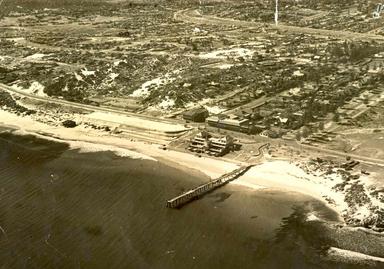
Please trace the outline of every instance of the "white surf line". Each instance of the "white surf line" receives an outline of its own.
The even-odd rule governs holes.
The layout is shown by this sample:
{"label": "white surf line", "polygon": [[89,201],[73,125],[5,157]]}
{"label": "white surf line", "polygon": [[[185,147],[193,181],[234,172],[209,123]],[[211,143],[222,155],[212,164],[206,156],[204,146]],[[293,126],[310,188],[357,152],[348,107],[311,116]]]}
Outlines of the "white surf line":
{"label": "white surf line", "polygon": [[368,255],[361,253],[353,251],[342,249],[334,247],[332,247],[328,250],[328,254],[334,256],[339,256],[347,258],[349,258],[352,260],[360,260],[373,261],[380,262],[384,263],[384,258]]}
{"label": "white surf line", "polygon": [[5,238],[8,238],[7,234],[3,228],[4,227],[0,226],[0,229],[3,234],[4,234]]}

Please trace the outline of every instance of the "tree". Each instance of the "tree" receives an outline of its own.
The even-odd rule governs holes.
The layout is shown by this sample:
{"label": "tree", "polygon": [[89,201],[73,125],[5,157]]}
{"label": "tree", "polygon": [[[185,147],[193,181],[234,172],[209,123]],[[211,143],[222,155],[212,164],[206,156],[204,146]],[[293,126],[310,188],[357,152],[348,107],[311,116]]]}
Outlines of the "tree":
{"label": "tree", "polygon": [[333,117],[333,121],[338,122],[339,122],[340,118],[340,116],[338,112],[336,110]]}
{"label": "tree", "polygon": [[323,121],[319,122],[319,123],[318,127],[320,131],[323,131],[325,127],[324,124],[324,122]]}
{"label": "tree", "polygon": [[308,137],[311,133],[311,131],[307,126],[303,126],[301,129],[301,134],[303,138],[304,138]]}
{"label": "tree", "polygon": [[301,139],[301,134],[298,130],[298,132],[296,132],[295,136],[296,140],[300,141]]}
{"label": "tree", "polygon": [[194,51],[198,51],[198,47],[196,43],[194,42],[191,43],[192,47],[193,52]]}
{"label": "tree", "polygon": [[66,120],[62,122],[62,125],[67,128],[73,128],[77,126],[76,122],[72,120]]}

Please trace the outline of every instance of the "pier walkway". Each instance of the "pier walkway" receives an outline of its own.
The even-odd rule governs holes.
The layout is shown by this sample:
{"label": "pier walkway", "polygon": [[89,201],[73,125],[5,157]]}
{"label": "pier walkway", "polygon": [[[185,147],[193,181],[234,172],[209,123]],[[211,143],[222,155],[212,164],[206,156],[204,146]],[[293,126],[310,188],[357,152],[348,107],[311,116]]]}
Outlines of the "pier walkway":
{"label": "pier walkway", "polygon": [[180,208],[193,200],[197,199],[205,194],[210,192],[217,188],[222,186],[235,179],[242,175],[254,165],[246,165],[232,171],[226,174],[225,174],[218,178],[207,183],[203,184],[180,195],[170,200],[168,200],[166,206],[169,208]]}

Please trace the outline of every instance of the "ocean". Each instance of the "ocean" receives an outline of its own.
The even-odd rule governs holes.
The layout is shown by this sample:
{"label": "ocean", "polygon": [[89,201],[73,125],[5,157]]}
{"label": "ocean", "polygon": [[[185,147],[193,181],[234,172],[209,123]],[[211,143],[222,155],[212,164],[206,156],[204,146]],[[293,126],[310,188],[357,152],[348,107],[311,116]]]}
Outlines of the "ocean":
{"label": "ocean", "polygon": [[22,136],[4,132],[0,136],[0,268],[141,268],[150,269],[217,268],[221,269],[244,268],[362,268],[349,264],[332,263],[323,259],[323,252],[333,241],[323,233],[323,222],[306,220],[309,212],[329,222],[337,221],[337,214],[317,200],[297,193],[263,189],[254,191],[241,186],[227,185],[180,209],[169,209],[165,207],[166,200],[209,179],[202,174],[190,173],[170,167],[159,161],[143,160],[117,156],[110,152],[81,153],[77,150],[71,150],[67,144],[44,140],[31,136]]}

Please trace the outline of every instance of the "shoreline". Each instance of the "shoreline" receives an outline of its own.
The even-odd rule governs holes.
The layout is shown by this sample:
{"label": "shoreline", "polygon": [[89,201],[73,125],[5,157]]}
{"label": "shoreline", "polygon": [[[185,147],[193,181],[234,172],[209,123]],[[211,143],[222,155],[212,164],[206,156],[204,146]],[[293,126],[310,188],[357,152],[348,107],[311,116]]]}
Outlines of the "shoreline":
{"label": "shoreline", "polygon": [[[237,168],[240,162],[210,158],[205,156],[198,157],[193,154],[169,149],[163,150],[160,144],[139,141],[128,138],[123,138],[100,131],[92,130],[81,126],[71,129],[63,127],[55,127],[42,123],[36,121],[29,116],[18,116],[12,113],[6,111],[0,110],[0,125],[6,127],[15,129],[14,134],[30,134],[41,138],[69,144],[71,149],[79,149],[79,152],[113,151],[117,156],[156,161],[161,161],[168,165],[191,173],[203,175],[212,178],[216,178]],[[341,212],[346,206],[340,207],[329,205],[324,197],[328,190],[308,179],[308,175],[302,170],[295,165],[291,164],[287,161],[277,160],[268,160],[251,168],[246,174],[231,182],[230,184],[247,188],[251,190],[270,189],[301,193],[312,197],[322,202],[337,212],[341,219]]]}
{"label": "shoreline", "polygon": [[[81,126],[71,129],[63,127],[55,127],[39,122],[27,116],[18,116],[12,113],[0,110],[0,126],[17,135],[32,135],[44,139],[68,144],[70,149],[80,151],[78,153],[111,151],[118,156],[160,162],[195,176],[205,177],[207,181],[211,178],[216,178],[237,168],[240,162],[204,157],[198,157],[190,153],[167,149],[163,149],[162,145],[147,142],[143,142],[128,138],[123,138],[92,129],[85,129]],[[343,215],[350,209],[344,201],[344,195],[332,189],[332,181],[321,175],[315,175],[307,172],[301,167],[301,163],[291,163],[287,160],[267,159],[252,168],[243,175],[229,184],[245,188],[249,191],[268,190],[275,190],[300,194],[309,196],[321,202],[337,214],[338,221],[326,221],[312,212],[307,217],[307,221],[320,221],[337,228],[343,228],[351,230],[355,229],[368,234],[377,234],[378,238],[382,237],[383,233],[378,232],[358,226],[354,228],[347,224]],[[361,255],[351,249],[348,253],[356,259],[361,259]],[[340,253],[332,251],[332,256],[340,256]],[[330,198],[336,203],[331,203],[326,198]],[[380,257],[372,257],[376,259],[383,259]],[[364,258],[372,258],[364,255]]]}
{"label": "shoreline", "polygon": [[[164,144],[153,142],[144,142],[131,137],[95,129],[81,122],[74,128],[66,128],[60,125],[60,121],[54,121],[55,126],[47,125],[51,118],[41,118],[35,119],[32,115],[21,116],[0,109],[0,125],[7,126],[12,129],[13,133],[22,135],[29,134],[45,139],[69,144],[70,148],[85,152],[111,151],[118,156],[155,161],[160,161],[174,168],[179,169],[196,176],[200,176],[208,181],[219,177],[234,170],[245,163],[229,159],[215,158],[203,156],[199,157],[192,153],[177,150],[177,148],[171,149],[164,149]],[[339,223],[345,226],[356,226],[367,227],[365,223],[372,223],[380,217],[377,209],[371,209],[367,206],[377,206],[384,208],[376,198],[375,203],[365,204],[355,208],[355,205],[349,205],[346,199],[348,192],[339,191],[336,187],[341,184],[346,184],[342,174],[337,173],[327,176],[324,170],[312,171],[308,168],[308,159],[299,160],[292,163],[288,160],[283,160],[264,155],[261,162],[250,169],[246,173],[230,183],[231,185],[246,188],[250,191],[255,191],[263,189],[268,189],[299,193],[312,197],[337,213]],[[369,195],[369,190],[365,189],[363,195]],[[366,182],[369,178],[363,178]]]}

